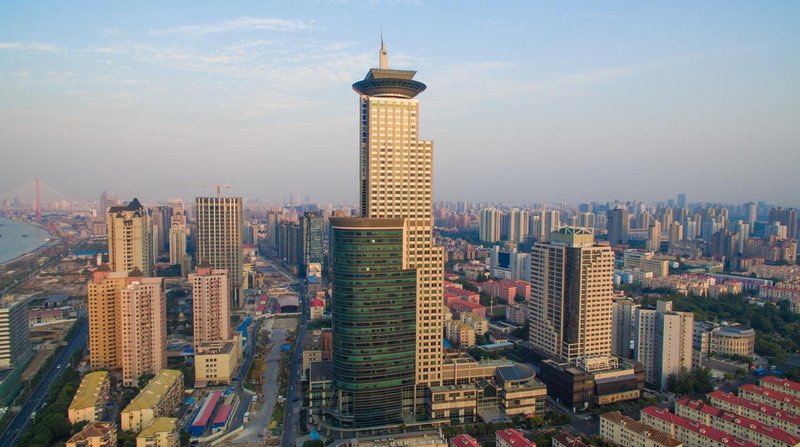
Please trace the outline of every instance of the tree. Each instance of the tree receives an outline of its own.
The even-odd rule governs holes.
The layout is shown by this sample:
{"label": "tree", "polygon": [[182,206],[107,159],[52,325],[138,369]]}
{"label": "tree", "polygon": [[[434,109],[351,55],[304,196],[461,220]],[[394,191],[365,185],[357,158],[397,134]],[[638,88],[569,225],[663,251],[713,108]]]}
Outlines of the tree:
{"label": "tree", "polygon": [[184,429],[182,429],[180,433],[180,444],[182,447],[189,446],[191,441],[191,436],[189,432]]}
{"label": "tree", "polygon": [[142,374],[138,379],[138,386],[139,390],[143,389],[147,384],[150,380],[151,380],[156,376],[153,374]]}

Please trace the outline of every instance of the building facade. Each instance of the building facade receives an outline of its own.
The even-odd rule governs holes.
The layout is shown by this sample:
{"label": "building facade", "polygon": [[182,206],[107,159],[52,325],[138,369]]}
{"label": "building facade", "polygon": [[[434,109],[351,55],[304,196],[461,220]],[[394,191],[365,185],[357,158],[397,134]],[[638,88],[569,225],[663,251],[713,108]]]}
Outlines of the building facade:
{"label": "building facade", "polygon": [[644,365],[646,382],[658,385],[662,390],[666,389],[669,375],[678,375],[682,369],[690,370],[692,365],[694,321],[692,312],[682,312],[672,311],[672,302],[658,301],[656,309],[647,309],[639,308],[635,310],[634,351],[634,359]]}
{"label": "building facade", "polygon": [[109,266],[113,272],[127,272],[137,269],[147,275],[152,275],[154,262],[157,257],[157,249],[154,245],[153,230],[152,222],[146,208],[135,198],[130,203],[124,206],[113,206],[108,209],[107,219],[108,225],[108,238]]}
{"label": "building facade", "polygon": [[230,291],[228,271],[224,269],[214,269],[208,264],[199,264],[196,273],[189,275],[189,281],[192,286],[193,328],[195,347],[207,341],[222,341],[231,339],[230,323],[230,308],[231,304],[229,296]]}
{"label": "building facade", "polygon": [[213,268],[228,270],[231,306],[237,309],[240,305],[240,296],[243,285],[242,222],[242,199],[238,197],[197,197],[195,210],[197,218],[196,259],[198,263],[209,263]]}
{"label": "building facade", "polygon": [[406,228],[403,219],[331,218],[332,288],[332,374],[333,384],[338,393],[337,406],[334,410],[342,425],[360,427],[400,423],[403,419],[403,414],[414,413],[417,346],[417,270],[408,268],[408,259],[404,254],[406,246]]}
{"label": "building facade", "polygon": [[29,314],[27,300],[18,300],[8,301],[3,298],[0,302],[0,369],[12,368],[21,364],[25,363],[32,353],[29,332]]}
{"label": "building facade", "polygon": [[124,386],[136,386],[141,375],[156,374],[167,366],[166,340],[167,336],[166,319],[166,295],[162,278],[129,277],[127,285],[119,291],[120,315],[120,347],[123,382]]}
{"label": "building facade", "polygon": [[609,246],[595,244],[593,230],[577,227],[563,227],[551,233],[549,242],[536,242],[531,253],[531,271],[530,330],[529,341],[537,351],[592,371],[613,367],[615,362],[611,355],[613,271],[614,255]]}

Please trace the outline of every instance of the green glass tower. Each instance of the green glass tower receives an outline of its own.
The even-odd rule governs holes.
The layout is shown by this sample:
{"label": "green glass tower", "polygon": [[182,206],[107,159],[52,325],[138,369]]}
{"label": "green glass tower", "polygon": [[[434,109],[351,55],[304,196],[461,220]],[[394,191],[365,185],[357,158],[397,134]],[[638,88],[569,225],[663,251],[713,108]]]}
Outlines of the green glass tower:
{"label": "green glass tower", "polygon": [[330,409],[333,416],[342,426],[357,427],[369,427],[404,423],[404,413],[413,411],[413,399],[416,364],[416,270],[405,268],[404,247],[404,219],[354,218],[331,218],[332,308],[332,370],[333,384],[337,392]]}

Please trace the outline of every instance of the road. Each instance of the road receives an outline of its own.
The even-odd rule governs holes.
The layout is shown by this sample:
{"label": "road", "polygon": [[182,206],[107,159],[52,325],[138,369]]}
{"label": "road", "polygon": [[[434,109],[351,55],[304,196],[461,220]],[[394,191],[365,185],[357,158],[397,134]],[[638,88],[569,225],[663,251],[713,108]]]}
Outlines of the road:
{"label": "road", "polygon": [[73,337],[68,343],[66,347],[60,351],[58,355],[45,375],[36,386],[28,399],[0,437],[0,447],[11,447],[30,421],[31,414],[40,407],[45,396],[49,392],[50,388],[55,381],[61,374],[74,353],[86,345],[88,333],[88,320],[84,318],[81,321],[80,326]]}
{"label": "road", "polygon": [[234,391],[239,397],[240,401],[229,427],[235,428],[241,426],[243,422],[244,414],[248,411],[253,394],[245,390],[242,385],[244,381],[254,358],[257,336],[263,320],[254,320],[248,331],[246,349],[246,353],[238,374],[239,380],[234,383]]}
{"label": "road", "polygon": [[305,296],[305,290],[299,290],[300,300],[300,306],[302,309],[296,341],[296,348],[291,363],[291,368],[287,393],[287,398],[283,423],[284,428],[281,440],[281,447],[294,447],[300,422],[299,412],[303,402],[301,379],[302,372],[302,353],[304,336],[306,328],[307,312],[307,308]]}

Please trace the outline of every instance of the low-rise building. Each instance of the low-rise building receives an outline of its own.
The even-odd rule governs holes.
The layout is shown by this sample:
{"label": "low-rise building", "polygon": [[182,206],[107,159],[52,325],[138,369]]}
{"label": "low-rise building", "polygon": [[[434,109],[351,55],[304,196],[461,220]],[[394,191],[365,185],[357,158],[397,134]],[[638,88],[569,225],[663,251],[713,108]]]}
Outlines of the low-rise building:
{"label": "low-rise building", "polygon": [[115,424],[110,422],[91,422],[84,426],[82,430],[74,435],[66,442],[65,447],[117,447],[117,429]]}
{"label": "low-rise building", "polygon": [[641,422],[624,415],[618,412],[611,412],[600,415],[600,434],[607,440],[617,445],[628,447],[681,447],[683,444],[668,433],[650,427]]}
{"label": "low-rise building", "polygon": [[674,437],[688,447],[698,446],[707,447],[759,447],[758,444],[737,438],[725,432],[693,420],[678,416],[669,412],[668,410],[653,406],[641,409],[641,422],[649,426],[667,433]]}
{"label": "low-rise building", "polygon": [[242,344],[238,336],[232,340],[205,341],[195,346],[195,355],[194,359],[195,375],[195,382],[205,382],[209,383],[230,385],[240,362],[242,358]]}
{"label": "low-rise building", "polygon": [[155,419],[162,416],[170,416],[178,407],[182,401],[184,392],[183,375],[180,371],[165,369],[159,372],[142,390],[120,414],[122,430],[138,432],[143,428],[147,426]]}
{"label": "low-rise building", "polygon": [[768,389],[781,392],[795,397],[796,398],[800,398],[800,383],[774,376],[766,376],[760,380],[760,385],[765,388]]}
{"label": "low-rise building", "polygon": [[536,447],[535,443],[527,439],[518,431],[514,429],[505,429],[496,431],[496,447]]}
{"label": "low-rise building", "polygon": [[754,419],[762,423],[775,427],[780,428],[795,435],[800,435],[800,415],[781,410],[775,407],[759,402],[749,400],[735,395],[731,393],[727,393],[717,390],[708,394],[710,404],[721,409]]}
{"label": "low-rise building", "polygon": [[178,421],[176,418],[162,417],[158,417],[138,434],[136,438],[136,447],[180,447],[180,434],[178,426]]}
{"label": "low-rise building", "polygon": [[739,396],[751,400],[764,403],[782,410],[798,414],[800,414],[800,399],[788,394],[752,384],[748,384],[738,387]]}
{"label": "low-rise building", "polygon": [[729,356],[752,357],[754,353],[755,340],[756,334],[754,330],[748,327],[738,324],[733,324],[719,327],[711,332],[710,340],[710,351],[713,355],[722,356]]}
{"label": "low-rise building", "polygon": [[448,447],[481,447],[480,443],[477,442],[477,440],[468,434],[462,434],[453,437],[449,439],[448,443]]}
{"label": "low-rise building", "polygon": [[677,401],[675,407],[676,415],[699,422],[706,425],[711,426],[744,440],[751,441],[763,447],[796,447],[800,445],[800,438],[791,434],[780,428],[771,426],[750,418],[717,408],[698,399],[685,398]]}
{"label": "low-rise building", "polygon": [[506,320],[512,323],[522,326],[527,322],[528,318],[529,309],[527,303],[516,303],[505,306],[506,310]]}
{"label": "low-rise building", "polygon": [[83,421],[92,422],[99,421],[102,417],[106,402],[108,401],[110,389],[110,374],[106,371],[96,371],[85,374],[78,388],[68,409],[68,420],[73,424]]}
{"label": "low-rise building", "polygon": [[476,343],[476,332],[471,324],[458,320],[449,320],[446,325],[446,338],[452,343],[463,349],[472,348]]}
{"label": "low-rise building", "polygon": [[552,437],[552,447],[589,447],[589,444],[586,444],[580,437],[572,435],[572,434],[566,431],[562,431]]}

